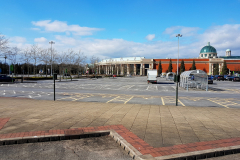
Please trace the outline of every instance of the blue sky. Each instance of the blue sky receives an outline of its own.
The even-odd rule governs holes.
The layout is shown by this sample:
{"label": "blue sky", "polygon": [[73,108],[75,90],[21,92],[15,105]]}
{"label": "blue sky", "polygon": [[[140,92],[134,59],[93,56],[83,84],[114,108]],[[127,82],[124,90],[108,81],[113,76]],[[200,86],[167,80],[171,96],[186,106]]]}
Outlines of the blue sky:
{"label": "blue sky", "polygon": [[156,58],[177,57],[177,39],[174,35],[180,32],[183,36],[180,40],[180,57],[187,58],[197,57],[201,48],[209,42],[217,49],[219,55],[224,55],[225,50],[229,48],[232,50],[232,55],[239,55],[240,47],[240,0],[184,0],[180,1],[172,0],[120,0],[86,0],[88,1],[64,0],[10,0],[4,1],[2,0],[0,8],[0,32],[10,39],[12,46],[17,46],[23,49],[33,44],[37,44],[44,48],[49,47],[48,41],[52,40],[57,43],[53,46],[60,52],[71,48],[75,50],[80,50],[89,56],[94,55],[102,59],[107,58],[134,56],[143,56],[147,58]]}

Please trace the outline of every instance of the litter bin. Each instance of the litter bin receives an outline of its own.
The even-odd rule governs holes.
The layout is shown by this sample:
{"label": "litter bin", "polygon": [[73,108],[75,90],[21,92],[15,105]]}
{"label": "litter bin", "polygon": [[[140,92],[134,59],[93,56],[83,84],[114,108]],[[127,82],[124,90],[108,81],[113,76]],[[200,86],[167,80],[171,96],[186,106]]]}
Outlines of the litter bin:
{"label": "litter bin", "polygon": [[180,82],[180,75],[174,75],[174,82]]}
{"label": "litter bin", "polygon": [[53,76],[53,77],[56,81],[57,77],[57,73],[54,73]]}

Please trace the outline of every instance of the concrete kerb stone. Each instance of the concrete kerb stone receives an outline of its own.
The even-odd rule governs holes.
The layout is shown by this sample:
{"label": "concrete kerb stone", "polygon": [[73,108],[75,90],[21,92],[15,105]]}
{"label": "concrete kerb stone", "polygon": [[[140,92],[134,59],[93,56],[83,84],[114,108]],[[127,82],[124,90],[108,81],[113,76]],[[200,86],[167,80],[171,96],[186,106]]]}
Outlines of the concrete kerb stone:
{"label": "concrete kerb stone", "polygon": [[156,160],[176,160],[174,159],[180,160],[197,159],[202,159],[216,157],[232,154],[240,153],[240,145],[236,146],[233,146],[220,148],[204,150],[200,151],[189,152],[185,153],[175,154],[165,156],[155,157]]}
{"label": "concrete kerb stone", "polygon": [[146,160],[143,158],[140,157],[143,156],[138,150],[129,143],[121,136],[114,130],[110,130],[110,135],[116,142],[117,143],[130,155],[133,159],[140,160]]}
{"label": "concrete kerb stone", "polygon": [[108,130],[106,131],[100,131],[85,133],[79,135],[69,134],[58,134],[48,135],[32,136],[18,137],[12,138],[8,138],[0,139],[0,146],[3,145],[24,144],[22,143],[34,143],[41,142],[54,141],[67,140],[74,139],[78,139],[92,137],[96,137],[105,136],[110,134],[110,131]]}

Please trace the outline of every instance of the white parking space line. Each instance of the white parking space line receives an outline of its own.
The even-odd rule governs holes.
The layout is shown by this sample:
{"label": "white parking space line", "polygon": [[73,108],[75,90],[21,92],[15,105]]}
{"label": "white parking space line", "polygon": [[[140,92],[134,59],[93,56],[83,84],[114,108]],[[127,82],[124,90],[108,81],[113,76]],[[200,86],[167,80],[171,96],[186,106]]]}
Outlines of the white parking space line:
{"label": "white parking space line", "polygon": [[134,86],[136,85],[133,85],[128,88],[126,89],[128,90]]}

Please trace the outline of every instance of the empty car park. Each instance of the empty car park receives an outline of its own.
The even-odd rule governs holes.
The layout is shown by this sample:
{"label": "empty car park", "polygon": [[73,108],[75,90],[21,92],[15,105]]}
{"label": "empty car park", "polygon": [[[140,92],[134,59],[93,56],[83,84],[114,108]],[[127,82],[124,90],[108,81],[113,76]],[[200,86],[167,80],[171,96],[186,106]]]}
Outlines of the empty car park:
{"label": "empty car park", "polygon": [[[125,104],[130,103],[163,105],[175,105],[176,86],[173,81],[168,81],[164,78],[158,78],[156,84],[147,84],[147,77],[118,77],[114,78],[82,79],[76,79],[73,81],[56,81],[56,100],[73,101],[99,102],[106,103],[121,103]],[[181,87],[179,87],[179,106],[194,106],[225,107],[227,108],[232,107],[240,107],[240,99],[239,101],[240,88],[239,83],[234,83],[231,81],[213,81],[213,84],[208,84],[208,91],[197,89],[189,89],[188,91]],[[53,80],[48,80],[46,81],[36,81],[33,83],[18,83],[0,84],[0,96],[5,97],[20,97],[38,99],[53,100]]]}

